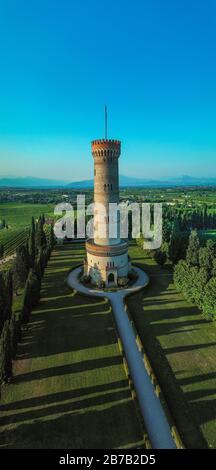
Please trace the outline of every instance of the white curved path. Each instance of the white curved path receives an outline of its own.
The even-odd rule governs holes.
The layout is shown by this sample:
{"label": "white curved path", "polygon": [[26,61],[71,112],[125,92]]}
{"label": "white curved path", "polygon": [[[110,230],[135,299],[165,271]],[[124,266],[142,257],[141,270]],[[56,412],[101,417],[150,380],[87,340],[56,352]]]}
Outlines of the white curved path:
{"label": "white curved path", "polygon": [[149,280],[144,271],[137,267],[134,267],[138,275],[138,279],[132,287],[113,292],[106,292],[99,290],[85,287],[79,280],[79,276],[82,270],[82,266],[71,271],[67,280],[70,287],[84,294],[108,298],[112,306],[119,334],[122,342],[128,365],[138,399],[143,418],[152,444],[154,449],[172,449],[176,448],[167,419],[158,397],[156,396],[154,388],[144,364],[142,355],[137,346],[135,335],[124,305],[124,297],[133,292],[138,291],[148,284]]}

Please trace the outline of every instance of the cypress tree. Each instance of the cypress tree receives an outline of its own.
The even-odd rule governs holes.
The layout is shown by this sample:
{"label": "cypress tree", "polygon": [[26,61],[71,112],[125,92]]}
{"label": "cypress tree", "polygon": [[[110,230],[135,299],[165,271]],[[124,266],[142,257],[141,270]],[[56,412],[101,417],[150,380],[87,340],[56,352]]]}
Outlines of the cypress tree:
{"label": "cypress tree", "polygon": [[171,233],[171,224],[167,218],[166,217],[163,221],[162,228],[162,238],[163,242],[169,242]]}
{"label": "cypress tree", "polygon": [[198,266],[199,264],[199,253],[200,243],[198,235],[196,230],[192,230],[189,239],[189,243],[186,254],[186,260],[189,266]]}
{"label": "cypress tree", "polygon": [[216,277],[216,258],[214,258],[212,262],[212,269],[211,273],[212,277]]}
{"label": "cypress tree", "polygon": [[13,291],[13,286],[12,273],[10,269],[5,275],[6,296],[5,311],[5,318],[10,319],[12,310]]}
{"label": "cypress tree", "polygon": [[43,223],[43,221],[41,217],[40,216],[37,224],[36,231],[35,242],[37,251],[38,251],[43,248],[46,247],[46,236],[44,232]]}
{"label": "cypress tree", "polygon": [[[203,293],[206,285],[209,279],[209,273],[207,269],[203,267],[201,267],[196,275],[193,280],[193,294],[194,292],[193,298],[196,305],[201,308],[202,307],[203,299]],[[193,268],[191,269],[195,269],[197,268]]]}
{"label": "cypress tree", "polygon": [[28,241],[28,245],[29,259],[29,263],[31,268],[33,268],[35,261],[35,224],[34,217],[32,217],[32,220],[30,233]]}
{"label": "cypress tree", "polygon": [[213,257],[210,251],[207,247],[201,247],[199,250],[199,266],[207,269],[210,271],[212,267]]}
{"label": "cypress tree", "polygon": [[28,254],[25,246],[23,245],[22,245],[16,249],[16,256],[14,264],[14,278],[16,286],[17,287],[23,287],[27,278],[29,269],[29,263]]}
{"label": "cypress tree", "polygon": [[50,243],[51,249],[53,249],[55,245],[56,241],[55,235],[54,233],[54,229],[53,225],[51,225],[50,232]]}
{"label": "cypress tree", "polygon": [[4,324],[0,340],[0,376],[1,382],[8,382],[12,374],[12,355],[11,344],[10,333],[9,320],[7,320]]}
{"label": "cypress tree", "polygon": [[13,286],[12,281],[12,275],[11,270],[7,272],[2,274],[0,274],[0,331],[2,330],[4,322],[9,319],[10,319],[12,311]]}
{"label": "cypress tree", "polygon": [[208,239],[206,243],[206,247],[209,253],[212,258],[216,257],[216,241],[211,239]]}
{"label": "cypress tree", "polygon": [[181,259],[185,257],[185,249],[187,240],[187,236],[183,234],[180,230],[179,224],[178,220],[175,220],[172,231],[169,243],[169,251],[168,256],[169,254],[169,259],[175,264]]}
{"label": "cypress tree", "polygon": [[14,313],[12,313],[12,314],[9,325],[10,331],[11,352],[12,358],[14,359],[16,355],[17,348],[17,344],[19,339],[17,328],[18,327],[16,317]]}
{"label": "cypress tree", "polygon": [[0,272],[0,333],[1,331],[4,323],[5,317],[4,319],[4,314],[6,302],[6,291],[5,278],[3,274],[3,273]]}
{"label": "cypress tree", "polygon": [[211,320],[216,320],[216,277],[212,277],[208,282],[206,285],[204,290],[203,303],[202,307],[204,315],[208,318],[213,319]]}
{"label": "cypress tree", "polygon": [[0,244],[0,258],[1,260],[4,256],[4,245],[2,244]]}
{"label": "cypress tree", "polygon": [[154,259],[158,265],[162,267],[165,263],[167,259],[167,256],[165,252],[161,250],[156,250],[154,253]]}
{"label": "cypress tree", "polygon": [[28,321],[31,310],[32,305],[31,304],[31,292],[29,278],[28,278],[25,285],[24,296],[22,312],[22,320],[25,324]]}

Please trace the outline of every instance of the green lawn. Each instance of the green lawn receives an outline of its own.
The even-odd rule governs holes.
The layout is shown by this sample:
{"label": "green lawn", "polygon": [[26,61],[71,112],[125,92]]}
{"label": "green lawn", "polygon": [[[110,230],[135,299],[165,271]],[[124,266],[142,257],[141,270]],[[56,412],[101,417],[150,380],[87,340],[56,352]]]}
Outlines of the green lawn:
{"label": "green lawn", "polygon": [[210,230],[201,230],[198,232],[200,237],[205,240],[211,239],[215,240],[216,238],[216,230],[212,230],[214,229]]}
{"label": "green lawn", "polygon": [[182,296],[176,290],[172,282],[172,272],[169,266],[160,269],[151,258],[147,258],[142,250],[133,242],[130,248],[130,254],[133,261],[141,264],[150,277],[150,284],[144,291],[128,299],[129,308],[157,376],[186,446],[198,448],[207,445],[216,448],[216,374],[215,370],[216,360],[216,331],[215,324],[205,320],[197,308],[185,301]]}
{"label": "green lawn", "polygon": [[4,386],[1,402],[0,437],[0,445],[5,448],[94,448],[143,447],[142,431],[131,396],[116,339],[109,303],[103,299],[95,300],[70,291],[64,282],[68,269],[82,260],[85,251],[80,245],[56,247],[47,268],[42,287],[42,297],[40,303],[33,313],[18,350],[18,358],[15,362],[15,370],[14,382],[8,386]]}

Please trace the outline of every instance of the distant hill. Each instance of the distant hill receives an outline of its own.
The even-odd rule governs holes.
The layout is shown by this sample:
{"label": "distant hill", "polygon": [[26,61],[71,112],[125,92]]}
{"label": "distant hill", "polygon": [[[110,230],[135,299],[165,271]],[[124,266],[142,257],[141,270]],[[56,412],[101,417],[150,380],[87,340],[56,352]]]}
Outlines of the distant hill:
{"label": "distant hill", "polygon": [[92,189],[94,185],[94,180],[92,179],[88,180],[84,180],[73,182],[70,183],[65,186],[65,188],[70,189],[68,188],[75,189]]}
{"label": "distant hill", "polygon": [[31,177],[27,177],[5,178],[0,178],[0,187],[4,187],[23,188],[36,188],[55,187],[61,187],[66,185],[66,181],[56,180],[49,180],[51,179],[33,177],[29,176]]}
{"label": "distant hill", "polygon": [[[173,177],[157,179],[138,178],[122,175],[120,175],[120,187],[151,187],[190,186],[207,186],[216,185],[216,177],[209,178],[201,177],[193,177],[186,175],[179,177]],[[0,187],[17,188],[56,188],[60,187],[66,189],[92,189],[94,184],[93,179],[77,181],[69,183],[65,181],[59,180],[52,180],[44,178],[28,177],[18,177],[16,178],[0,178]]]}
{"label": "distant hill", "polygon": [[[190,176],[182,176],[178,178],[175,177],[163,178],[157,180],[155,179],[136,178],[129,176],[120,175],[119,179],[121,187],[159,187],[182,186],[216,186],[216,178],[197,178]],[[78,181],[67,184],[67,188],[93,188],[94,182],[93,180],[84,180],[82,181]]]}
{"label": "distant hill", "polygon": [[[188,176],[182,176],[178,178],[173,177],[160,179],[150,179],[138,178],[122,175],[120,175],[120,187],[159,187],[182,186],[207,186],[216,185],[216,178],[199,178]],[[73,182],[67,184],[67,188],[93,188],[94,180],[81,180],[83,181]]]}
{"label": "distant hill", "polygon": [[[216,185],[216,177],[194,177],[186,175],[184,175],[180,177],[176,177],[166,178],[166,183],[171,183],[174,185],[182,185],[187,186],[194,185],[192,186],[201,185],[205,185],[209,186],[212,185]],[[160,180],[163,182],[163,179]]]}

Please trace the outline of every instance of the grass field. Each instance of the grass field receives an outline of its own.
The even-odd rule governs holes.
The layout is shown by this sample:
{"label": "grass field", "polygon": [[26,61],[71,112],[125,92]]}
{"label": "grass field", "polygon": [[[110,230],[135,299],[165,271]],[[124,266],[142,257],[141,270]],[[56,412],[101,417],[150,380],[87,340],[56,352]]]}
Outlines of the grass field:
{"label": "grass field", "polygon": [[38,306],[32,313],[28,327],[18,348],[18,358],[15,362],[13,384],[4,387],[1,400],[0,437],[0,445],[4,448],[94,448],[143,447],[142,432],[136,413],[135,406],[131,396],[117,343],[109,304],[104,300],[95,300],[70,291],[64,282],[68,269],[82,260],[85,251],[79,244],[57,247],[54,251],[45,273],[42,289],[42,297]]}
{"label": "grass field", "polygon": [[14,229],[28,226],[31,222],[32,217],[38,218],[39,216],[43,214],[48,217],[52,217],[54,212],[54,206],[51,204],[41,204],[19,203],[10,203],[0,203],[0,220],[5,219],[10,228]]}
{"label": "grass field", "polygon": [[216,230],[202,230],[204,231],[199,231],[199,236],[205,240],[210,239],[216,240]]}
{"label": "grass field", "polygon": [[215,370],[216,360],[216,328],[214,323],[206,321],[200,313],[198,309],[184,300],[181,294],[177,292],[172,282],[172,274],[168,265],[160,269],[151,258],[147,258],[142,250],[132,243],[130,249],[131,258],[142,266],[150,276],[150,284],[144,291],[128,299],[129,308],[157,376],[184,441],[187,447],[204,447],[207,441],[209,446],[216,448],[216,374]]}

